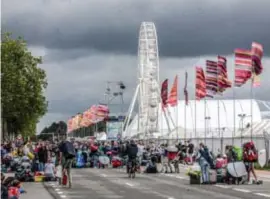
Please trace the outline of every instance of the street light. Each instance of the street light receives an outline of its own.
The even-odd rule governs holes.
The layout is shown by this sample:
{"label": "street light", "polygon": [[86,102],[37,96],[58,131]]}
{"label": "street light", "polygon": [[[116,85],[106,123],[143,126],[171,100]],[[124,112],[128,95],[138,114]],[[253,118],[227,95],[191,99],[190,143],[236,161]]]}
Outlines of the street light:
{"label": "street light", "polygon": [[[118,116],[118,120],[120,118],[122,118],[124,110],[123,111],[124,106],[123,108],[124,103],[123,94],[126,88],[126,85],[122,82],[124,81],[107,81],[107,86],[105,94],[104,92],[105,99],[105,103],[109,108],[110,103],[117,97],[120,97],[120,100],[121,112]],[[115,86],[115,90],[112,90],[111,88],[113,84]],[[122,128],[120,129],[123,129],[123,122],[121,121]],[[107,134],[108,132],[108,128],[106,128],[107,130]],[[122,132],[121,133],[122,135]]]}
{"label": "street light", "polygon": [[[205,127],[205,134],[209,135],[207,134],[209,134],[209,125],[208,120],[210,123],[211,117],[210,116],[206,116],[205,119],[205,124],[207,125],[204,125],[208,127]],[[208,136],[205,135],[205,144],[206,146],[206,142],[207,138],[206,137]]]}
{"label": "street light", "polygon": [[244,129],[243,124],[244,119],[246,116],[246,114],[238,114],[238,117],[240,117],[239,126],[241,134],[240,140],[241,138],[241,146],[243,142],[243,133]]}

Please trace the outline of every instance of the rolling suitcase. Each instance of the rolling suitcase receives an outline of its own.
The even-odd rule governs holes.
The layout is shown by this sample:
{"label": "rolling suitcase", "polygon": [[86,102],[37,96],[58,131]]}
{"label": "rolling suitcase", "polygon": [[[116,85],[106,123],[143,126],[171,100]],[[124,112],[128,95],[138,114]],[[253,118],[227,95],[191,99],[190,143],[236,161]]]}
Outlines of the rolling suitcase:
{"label": "rolling suitcase", "polygon": [[216,184],[217,182],[217,174],[216,170],[210,170],[209,173],[209,178],[210,184]]}

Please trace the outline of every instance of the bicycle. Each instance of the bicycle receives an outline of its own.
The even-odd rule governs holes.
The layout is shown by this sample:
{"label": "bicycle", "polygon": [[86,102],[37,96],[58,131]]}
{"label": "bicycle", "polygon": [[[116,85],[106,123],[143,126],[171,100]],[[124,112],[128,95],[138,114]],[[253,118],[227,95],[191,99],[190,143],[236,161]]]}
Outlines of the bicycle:
{"label": "bicycle", "polygon": [[133,159],[129,162],[128,167],[129,167],[128,170],[128,174],[129,178],[135,178],[136,168],[136,159]]}

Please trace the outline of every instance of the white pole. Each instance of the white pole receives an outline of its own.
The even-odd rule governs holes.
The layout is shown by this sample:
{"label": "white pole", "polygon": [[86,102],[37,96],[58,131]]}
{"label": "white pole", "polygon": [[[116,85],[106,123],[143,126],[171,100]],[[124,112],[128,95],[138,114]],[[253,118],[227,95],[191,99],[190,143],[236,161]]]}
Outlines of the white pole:
{"label": "white pole", "polygon": [[196,98],[196,80],[197,76],[196,75],[197,75],[197,71],[195,67],[195,78],[194,77],[195,81],[195,85],[194,96],[194,111],[195,113],[194,120],[195,127],[194,131],[195,129],[194,136],[196,140],[197,143],[197,124],[196,119],[197,121],[197,114],[196,116],[197,111],[196,108],[197,110],[196,103],[197,99]]}
{"label": "white pole", "polygon": [[221,139],[221,135],[220,122],[220,102],[221,101],[217,100],[217,107],[218,111],[217,109],[218,113],[218,131],[220,139]]}
{"label": "white pole", "polygon": [[252,142],[253,138],[253,89],[254,79],[254,75],[252,74],[251,84],[250,91],[251,98],[251,102],[249,103],[251,103],[250,107],[251,105],[250,109],[251,107],[251,125],[250,123],[251,127],[251,134],[250,137]]}
{"label": "white pole", "polygon": [[[236,101],[235,97],[236,99],[235,86],[235,65],[234,63],[232,68],[233,72],[233,84],[232,82],[233,90],[233,128],[232,141],[232,145],[234,145],[234,140],[236,133]],[[234,61],[235,59],[235,55],[233,59]]]}
{"label": "white pole", "polygon": [[176,124],[177,138],[177,142],[179,139],[179,127],[178,114],[179,109],[178,111],[179,108],[178,105],[179,107],[179,102],[178,87],[178,76],[176,77],[177,79],[177,88],[176,86],[177,90],[176,93],[177,91],[176,100],[177,100],[176,105]]}
{"label": "white pole", "polygon": [[[124,125],[122,126],[123,128],[122,127],[122,132],[124,132],[124,130],[126,130],[129,124],[133,110],[134,110],[135,104],[137,97],[140,85],[137,85],[134,95],[132,99],[132,100],[128,113],[128,117],[125,118]],[[124,127],[125,125],[125,128]]]}
{"label": "white pole", "polygon": [[204,132],[205,130],[204,135],[204,143],[206,146],[206,142],[207,132],[206,133],[207,130],[207,125],[206,127],[207,123],[206,125],[207,121],[206,123],[207,118],[206,109],[206,96],[204,99],[204,127],[205,125]]}
{"label": "white pole", "polygon": [[185,101],[184,106],[184,139],[186,142],[187,138],[187,126],[186,121],[187,123],[186,119],[187,120],[186,116],[187,118],[186,111],[187,106]]}

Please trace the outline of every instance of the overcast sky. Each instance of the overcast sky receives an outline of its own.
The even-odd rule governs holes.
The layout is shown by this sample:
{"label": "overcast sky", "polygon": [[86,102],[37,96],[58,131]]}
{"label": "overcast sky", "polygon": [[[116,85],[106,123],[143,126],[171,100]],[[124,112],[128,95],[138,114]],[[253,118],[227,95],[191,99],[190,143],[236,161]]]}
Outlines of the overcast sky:
{"label": "overcast sky", "polygon": [[[253,40],[264,44],[265,52],[263,62],[265,69],[262,77],[262,87],[254,89],[254,96],[258,99],[270,101],[269,77],[270,73],[270,0],[259,0],[255,2],[250,0],[194,0],[190,1],[185,0],[74,0],[2,0],[2,31],[8,31],[24,37],[34,55],[43,56],[44,63],[39,66],[46,70],[49,84],[46,94],[49,104],[49,111],[42,119],[38,126],[38,131],[55,120],[66,120],[71,116],[86,109],[91,105],[97,103],[103,96],[107,81],[121,80],[128,86],[125,95],[126,109],[129,104],[135,89],[136,82],[138,34],[141,21],[151,21],[155,22],[158,34],[160,55],[160,79],[169,78],[171,84],[175,74],[179,74],[180,99],[183,99],[182,90],[184,74],[185,69],[189,72],[189,80],[190,98],[193,98],[192,93],[194,70],[194,65],[204,65],[205,59],[215,59],[216,55],[226,55],[229,61],[228,68],[231,77],[232,65],[232,53],[235,48],[249,48]],[[249,85],[247,85],[236,93],[238,98],[250,98],[249,91]],[[224,98],[231,98],[233,93],[229,91],[224,94]],[[116,110],[117,106],[110,107]],[[118,100],[112,103],[117,104]]]}

